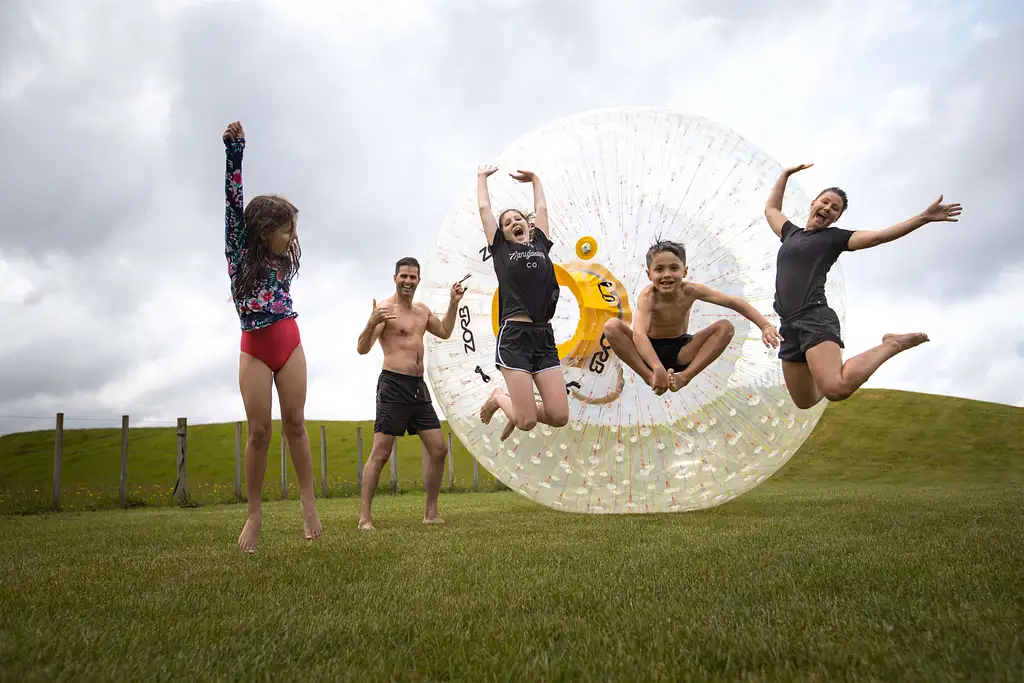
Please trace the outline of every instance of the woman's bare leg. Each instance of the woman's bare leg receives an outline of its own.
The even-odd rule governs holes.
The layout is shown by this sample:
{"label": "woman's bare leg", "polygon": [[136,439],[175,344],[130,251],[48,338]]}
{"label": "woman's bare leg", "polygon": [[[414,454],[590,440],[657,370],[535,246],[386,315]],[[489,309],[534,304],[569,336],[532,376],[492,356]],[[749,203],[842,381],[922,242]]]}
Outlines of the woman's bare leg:
{"label": "woman's bare leg", "polygon": [[846,400],[876,372],[883,363],[900,353],[928,341],[927,335],[923,333],[910,333],[906,334],[885,334],[881,344],[851,358],[843,364],[839,345],[829,340],[807,350],[806,355],[808,368],[824,398],[834,402]]}
{"label": "woman's bare leg", "polygon": [[239,369],[239,384],[248,425],[248,434],[244,457],[245,476],[248,516],[238,540],[239,550],[251,553],[255,552],[260,534],[262,515],[261,500],[271,433],[271,415],[273,374],[263,362],[243,352],[240,356]]}
{"label": "woman's bare leg", "polygon": [[[782,367],[787,389],[796,406],[802,410],[806,410],[818,404],[824,397],[817,385],[806,362],[787,361],[783,359]],[[839,350],[837,345],[835,350]]]}
{"label": "woman's bare leg", "polygon": [[274,377],[278,392],[281,408],[283,437],[287,438],[292,462],[299,482],[300,492],[300,507],[302,515],[305,537],[310,540],[319,539],[322,534],[322,526],[317,513],[315,502],[313,469],[310,443],[304,417],[307,383],[307,371],[304,350],[300,344]]}

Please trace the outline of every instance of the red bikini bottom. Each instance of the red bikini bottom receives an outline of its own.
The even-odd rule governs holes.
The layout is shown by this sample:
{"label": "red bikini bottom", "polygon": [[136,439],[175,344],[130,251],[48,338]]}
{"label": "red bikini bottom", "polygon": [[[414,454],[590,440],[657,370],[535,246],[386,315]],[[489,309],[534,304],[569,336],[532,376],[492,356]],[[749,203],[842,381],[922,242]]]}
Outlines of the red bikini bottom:
{"label": "red bikini bottom", "polygon": [[272,372],[278,372],[288,360],[301,341],[295,317],[281,320],[261,329],[250,331],[243,331],[241,338],[241,351],[254,357],[266,364]]}

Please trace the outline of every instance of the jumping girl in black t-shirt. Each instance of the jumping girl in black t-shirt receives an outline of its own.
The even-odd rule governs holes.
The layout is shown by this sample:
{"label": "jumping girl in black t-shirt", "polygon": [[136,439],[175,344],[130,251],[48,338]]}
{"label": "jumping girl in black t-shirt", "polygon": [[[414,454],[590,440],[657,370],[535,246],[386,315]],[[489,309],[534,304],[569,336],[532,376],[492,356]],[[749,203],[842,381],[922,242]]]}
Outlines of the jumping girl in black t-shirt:
{"label": "jumping girl in black t-shirt", "polygon": [[825,189],[811,202],[809,218],[804,228],[796,227],[781,211],[785,187],[789,176],[813,165],[804,164],[783,170],[766,203],[765,215],[772,229],[782,242],[777,259],[775,309],[781,320],[779,335],[782,339],[779,353],[788,390],[798,408],[809,409],[825,398],[831,401],[841,401],[852,395],[886,361],[901,352],[928,341],[925,333],[885,334],[880,345],[843,362],[839,318],[827,303],[825,295],[826,275],[842,252],[861,250],[889,242],[904,236],[930,222],[957,222],[961,209],[960,204],[941,204],[942,195],[923,212],[905,221],[878,231],[851,231],[830,226],[841,216],[848,206],[847,193],[836,187]]}
{"label": "jumping girl in black t-shirt", "polygon": [[[499,287],[499,331],[496,343],[495,363],[504,377],[508,392],[496,387],[480,410],[481,421],[488,424],[496,410],[501,409],[509,420],[500,438],[506,439],[516,427],[527,432],[540,422],[556,427],[564,426],[568,420],[568,404],[563,373],[551,324],[559,296],[559,287],[549,255],[552,244],[548,232],[547,208],[540,180],[534,173],[520,170],[510,176],[520,182],[531,182],[534,193],[534,221],[532,226],[522,211],[513,208],[502,211],[496,221],[490,206],[487,178],[498,169],[492,166],[482,166],[478,171],[479,210]],[[539,391],[541,400],[534,401],[534,383]]]}

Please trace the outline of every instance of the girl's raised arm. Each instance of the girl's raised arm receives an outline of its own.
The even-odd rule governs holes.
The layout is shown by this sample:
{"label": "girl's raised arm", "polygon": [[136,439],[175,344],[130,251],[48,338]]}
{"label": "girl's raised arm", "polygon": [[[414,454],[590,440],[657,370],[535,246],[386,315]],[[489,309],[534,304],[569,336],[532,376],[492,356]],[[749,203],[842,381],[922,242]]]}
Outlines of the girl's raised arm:
{"label": "girl's raised arm", "polygon": [[548,218],[546,199],[541,182],[537,174],[530,171],[518,170],[515,174],[510,174],[512,178],[520,182],[530,182],[532,186],[534,195],[534,227],[542,231],[545,236],[550,240],[550,236]]}
{"label": "girl's raised arm", "polygon": [[491,245],[498,230],[498,226],[491,208],[487,181],[487,177],[495,173],[498,167],[485,165],[478,168],[478,208],[488,245]]}
{"label": "girl's raised arm", "polygon": [[244,203],[241,168],[245,143],[244,132],[240,122],[230,123],[222,136],[226,149],[225,194],[225,245],[228,253],[237,255],[245,242]]}

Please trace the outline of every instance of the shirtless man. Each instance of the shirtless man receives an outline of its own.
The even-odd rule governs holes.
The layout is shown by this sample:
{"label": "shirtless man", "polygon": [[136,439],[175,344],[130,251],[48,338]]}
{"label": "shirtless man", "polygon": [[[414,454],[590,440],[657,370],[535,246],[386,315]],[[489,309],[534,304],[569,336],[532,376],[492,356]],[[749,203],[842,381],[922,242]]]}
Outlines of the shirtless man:
{"label": "shirtless man", "polygon": [[779,338],[776,329],[746,301],[717,291],[703,285],[684,281],[688,271],[684,245],[669,241],[657,241],[648,251],[646,258],[648,276],[652,283],[640,293],[632,329],[620,319],[609,320],[604,327],[605,336],[612,350],[660,396],[667,390],[678,391],[722,354],[734,336],[735,328],[728,320],[719,320],[693,335],[687,333],[692,304],[698,300],[733,309],[761,328],[763,344],[778,348]]}
{"label": "shirtless man", "polygon": [[363,470],[362,493],[362,507],[358,528],[362,530],[373,530],[371,507],[382,469],[389,459],[395,438],[407,434],[418,434],[427,451],[428,461],[424,474],[426,497],[424,524],[444,524],[438,514],[437,505],[447,447],[424,380],[424,333],[428,332],[442,339],[448,339],[454,328],[458,303],[465,291],[459,283],[452,285],[449,306],[443,320],[439,320],[424,303],[413,303],[413,297],[420,280],[420,265],[414,257],[406,257],[397,261],[394,278],[396,293],[379,304],[374,300],[372,314],[358,339],[357,352],[364,356],[378,339],[384,354],[383,368],[378,380],[373,447]]}

